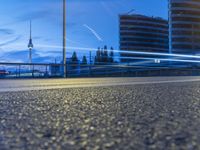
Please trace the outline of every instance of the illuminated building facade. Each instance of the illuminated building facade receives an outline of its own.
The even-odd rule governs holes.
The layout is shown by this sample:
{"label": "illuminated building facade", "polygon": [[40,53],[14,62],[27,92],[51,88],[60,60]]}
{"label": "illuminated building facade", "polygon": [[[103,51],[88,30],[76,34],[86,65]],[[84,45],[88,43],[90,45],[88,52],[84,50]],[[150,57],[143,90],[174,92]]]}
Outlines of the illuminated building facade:
{"label": "illuminated building facade", "polygon": [[[168,34],[169,36],[169,30],[168,21],[161,18],[145,16],[144,15],[132,14],[125,14],[119,16],[119,23],[120,41],[120,50],[123,51],[130,51],[151,52],[168,53],[169,49],[169,39]],[[141,56],[124,52],[120,53],[121,58],[121,62],[130,62],[134,61],[139,57],[144,57],[142,56]]]}
{"label": "illuminated building facade", "polygon": [[200,0],[169,0],[169,20],[170,28],[169,32],[171,41],[171,48],[170,48],[172,53],[188,54],[192,55],[200,53]]}

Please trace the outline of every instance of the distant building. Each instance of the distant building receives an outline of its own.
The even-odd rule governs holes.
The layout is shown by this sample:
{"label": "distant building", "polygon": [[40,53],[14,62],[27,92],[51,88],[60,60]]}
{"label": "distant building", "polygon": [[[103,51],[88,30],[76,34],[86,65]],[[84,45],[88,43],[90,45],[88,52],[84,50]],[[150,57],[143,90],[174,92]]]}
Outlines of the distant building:
{"label": "distant building", "polygon": [[170,29],[171,49],[172,53],[189,54],[199,54],[200,52],[200,0],[169,0],[169,19]]}
{"label": "distant building", "polygon": [[[168,21],[161,18],[145,16],[144,15],[132,14],[125,14],[119,16],[119,20],[120,24],[119,26],[120,32],[120,50],[123,51],[129,51],[154,52],[162,52],[167,53],[169,50],[169,40],[168,36],[169,34],[168,25]],[[137,61],[133,58],[135,57],[145,57],[142,55],[137,55],[129,53],[123,52],[120,53],[121,58],[121,62],[126,62]]]}

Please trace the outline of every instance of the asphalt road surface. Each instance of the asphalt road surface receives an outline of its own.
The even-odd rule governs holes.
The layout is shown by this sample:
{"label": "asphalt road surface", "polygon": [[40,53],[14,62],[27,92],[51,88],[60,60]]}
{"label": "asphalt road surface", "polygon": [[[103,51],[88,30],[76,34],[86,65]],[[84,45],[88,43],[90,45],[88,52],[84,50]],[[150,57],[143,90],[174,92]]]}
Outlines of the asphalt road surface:
{"label": "asphalt road surface", "polygon": [[19,150],[46,149],[97,149],[134,149],[138,150],[147,149],[187,149],[191,150],[200,149],[200,77],[164,77],[162,78],[114,78],[76,79],[70,79],[64,80],[60,79],[48,80],[0,80],[0,87],[0,150],[21,149]]}
{"label": "asphalt road surface", "polygon": [[15,91],[26,91],[34,90],[55,89],[71,88],[84,87],[92,87],[111,86],[132,85],[143,84],[164,83],[174,83],[187,82],[191,82],[200,81],[200,77],[146,77],[144,78],[90,78],[70,79],[40,79],[34,80],[36,79],[31,80],[29,79],[15,80],[17,79],[11,80],[0,80],[0,92]]}

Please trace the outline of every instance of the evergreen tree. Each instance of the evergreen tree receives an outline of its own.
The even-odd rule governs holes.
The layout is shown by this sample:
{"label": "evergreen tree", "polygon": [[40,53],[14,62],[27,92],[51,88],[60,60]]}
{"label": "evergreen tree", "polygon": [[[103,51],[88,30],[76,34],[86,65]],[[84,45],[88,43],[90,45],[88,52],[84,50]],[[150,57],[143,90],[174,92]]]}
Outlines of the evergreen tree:
{"label": "evergreen tree", "polygon": [[113,63],[114,61],[114,56],[113,47],[111,47],[109,57],[109,62]]}
{"label": "evergreen tree", "polygon": [[106,44],[104,47],[100,49],[99,47],[97,51],[96,50],[95,63],[106,63],[110,62],[113,63],[114,61],[114,55],[113,48],[112,46],[109,52],[108,51]]}
{"label": "evergreen tree", "polygon": [[72,62],[77,62],[78,60],[78,58],[76,52],[74,51],[72,56],[71,59]]}
{"label": "evergreen tree", "polygon": [[104,49],[105,50],[107,50],[107,46],[105,44]]}
{"label": "evergreen tree", "polygon": [[84,55],[82,59],[82,65],[87,65],[87,59],[85,55]]}
{"label": "evergreen tree", "polygon": [[76,74],[78,72],[77,68],[78,69],[79,60],[78,59],[76,52],[74,51],[71,58],[70,69],[68,69],[72,71],[72,74]]}
{"label": "evergreen tree", "polygon": [[108,55],[107,46],[105,44],[104,49],[103,58],[103,62],[106,62],[104,63],[108,62]]}
{"label": "evergreen tree", "polygon": [[104,51],[102,47],[100,54],[100,61],[98,62],[103,62],[104,60]]}
{"label": "evergreen tree", "polygon": [[96,63],[100,62],[101,58],[101,54],[100,47],[98,47],[98,49],[96,53],[95,59],[95,63]]}

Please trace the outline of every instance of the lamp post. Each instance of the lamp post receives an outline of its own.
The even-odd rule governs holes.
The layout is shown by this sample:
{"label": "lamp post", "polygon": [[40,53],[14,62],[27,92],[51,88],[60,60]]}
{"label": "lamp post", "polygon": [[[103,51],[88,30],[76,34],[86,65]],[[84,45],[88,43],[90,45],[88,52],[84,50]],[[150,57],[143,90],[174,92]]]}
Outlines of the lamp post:
{"label": "lamp post", "polygon": [[67,69],[66,62],[66,0],[63,0],[63,77],[66,78]]}

